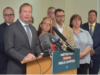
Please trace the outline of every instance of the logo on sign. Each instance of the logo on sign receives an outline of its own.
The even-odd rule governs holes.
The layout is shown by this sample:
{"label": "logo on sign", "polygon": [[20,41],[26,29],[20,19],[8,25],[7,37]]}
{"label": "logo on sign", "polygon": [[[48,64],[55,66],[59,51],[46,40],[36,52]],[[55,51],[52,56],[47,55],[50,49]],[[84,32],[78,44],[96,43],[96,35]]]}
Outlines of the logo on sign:
{"label": "logo on sign", "polygon": [[63,61],[68,60],[72,59],[71,58],[71,56],[64,56],[63,59]]}

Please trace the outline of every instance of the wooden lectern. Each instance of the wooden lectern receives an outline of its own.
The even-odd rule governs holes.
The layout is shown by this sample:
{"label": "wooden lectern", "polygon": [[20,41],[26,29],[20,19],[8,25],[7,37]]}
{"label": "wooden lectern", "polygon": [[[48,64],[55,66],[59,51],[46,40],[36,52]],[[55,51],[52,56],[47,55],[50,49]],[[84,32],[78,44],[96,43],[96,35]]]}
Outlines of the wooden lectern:
{"label": "wooden lectern", "polygon": [[[43,74],[44,73],[44,74],[52,74],[52,61],[48,55],[47,57],[38,57],[37,59],[34,59],[29,61],[21,61],[21,64],[25,64],[26,63],[27,64],[26,71],[27,74]],[[55,74],[77,74],[77,69],[71,69],[71,70],[63,71],[63,72],[55,73]],[[47,71],[46,73],[45,71]],[[41,64],[39,65],[39,64]],[[50,66],[51,66],[51,67]],[[49,68],[50,68],[50,69]],[[48,69],[49,69],[49,70]],[[47,70],[48,70],[48,71]],[[45,73],[44,73],[45,72]]]}

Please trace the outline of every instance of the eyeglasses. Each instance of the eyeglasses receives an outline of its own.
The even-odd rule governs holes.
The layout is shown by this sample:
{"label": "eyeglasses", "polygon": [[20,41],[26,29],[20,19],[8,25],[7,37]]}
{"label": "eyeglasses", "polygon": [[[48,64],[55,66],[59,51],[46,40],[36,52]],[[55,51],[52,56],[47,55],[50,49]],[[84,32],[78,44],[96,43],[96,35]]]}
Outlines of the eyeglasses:
{"label": "eyeglasses", "polygon": [[54,14],[54,12],[48,12],[48,14]]}
{"label": "eyeglasses", "polygon": [[14,16],[14,14],[6,14],[3,16]]}
{"label": "eyeglasses", "polygon": [[64,18],[66,16],[64,15],[58,15],[57,18]]}
{"label": "eyeglasses", "polygon": [[44,22],[46,23],[42,23],[45,25],[51,26],[51,24]]}

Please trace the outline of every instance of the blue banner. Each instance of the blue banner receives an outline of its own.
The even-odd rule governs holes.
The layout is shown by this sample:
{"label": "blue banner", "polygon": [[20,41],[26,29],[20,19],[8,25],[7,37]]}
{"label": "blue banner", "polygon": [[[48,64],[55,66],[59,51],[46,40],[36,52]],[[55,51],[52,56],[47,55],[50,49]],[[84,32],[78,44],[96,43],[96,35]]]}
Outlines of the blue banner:
{"label": "blue banner", "polygon": [[78,49],[74,49],[76,50],[72,53],[67,51],[68,52],[62,51],[57,51],[53,52],[52,65],[52,73],[56,73],[68,70],[72,69],[79,68],[79,58],[80,60],[79,55],[80,57],[79,53],[80,55],[80,50]]}

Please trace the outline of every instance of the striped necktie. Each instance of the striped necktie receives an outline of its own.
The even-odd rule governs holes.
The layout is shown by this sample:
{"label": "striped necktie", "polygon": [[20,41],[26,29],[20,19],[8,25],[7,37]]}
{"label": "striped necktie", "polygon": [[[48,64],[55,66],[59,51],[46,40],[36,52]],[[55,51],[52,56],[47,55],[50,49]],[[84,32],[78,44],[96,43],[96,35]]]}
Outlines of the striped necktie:
{"label": "striped necktie", "polygon": [[91,36],[93,36],[93,32],[92,25],[90,25],[90,31],[89,31]]}
{"label": "striped necktie", "polygon": [[31,46],[32,39],[31,34],[29,27],[29,25],[25,25],[28,38],[30,46]]}

